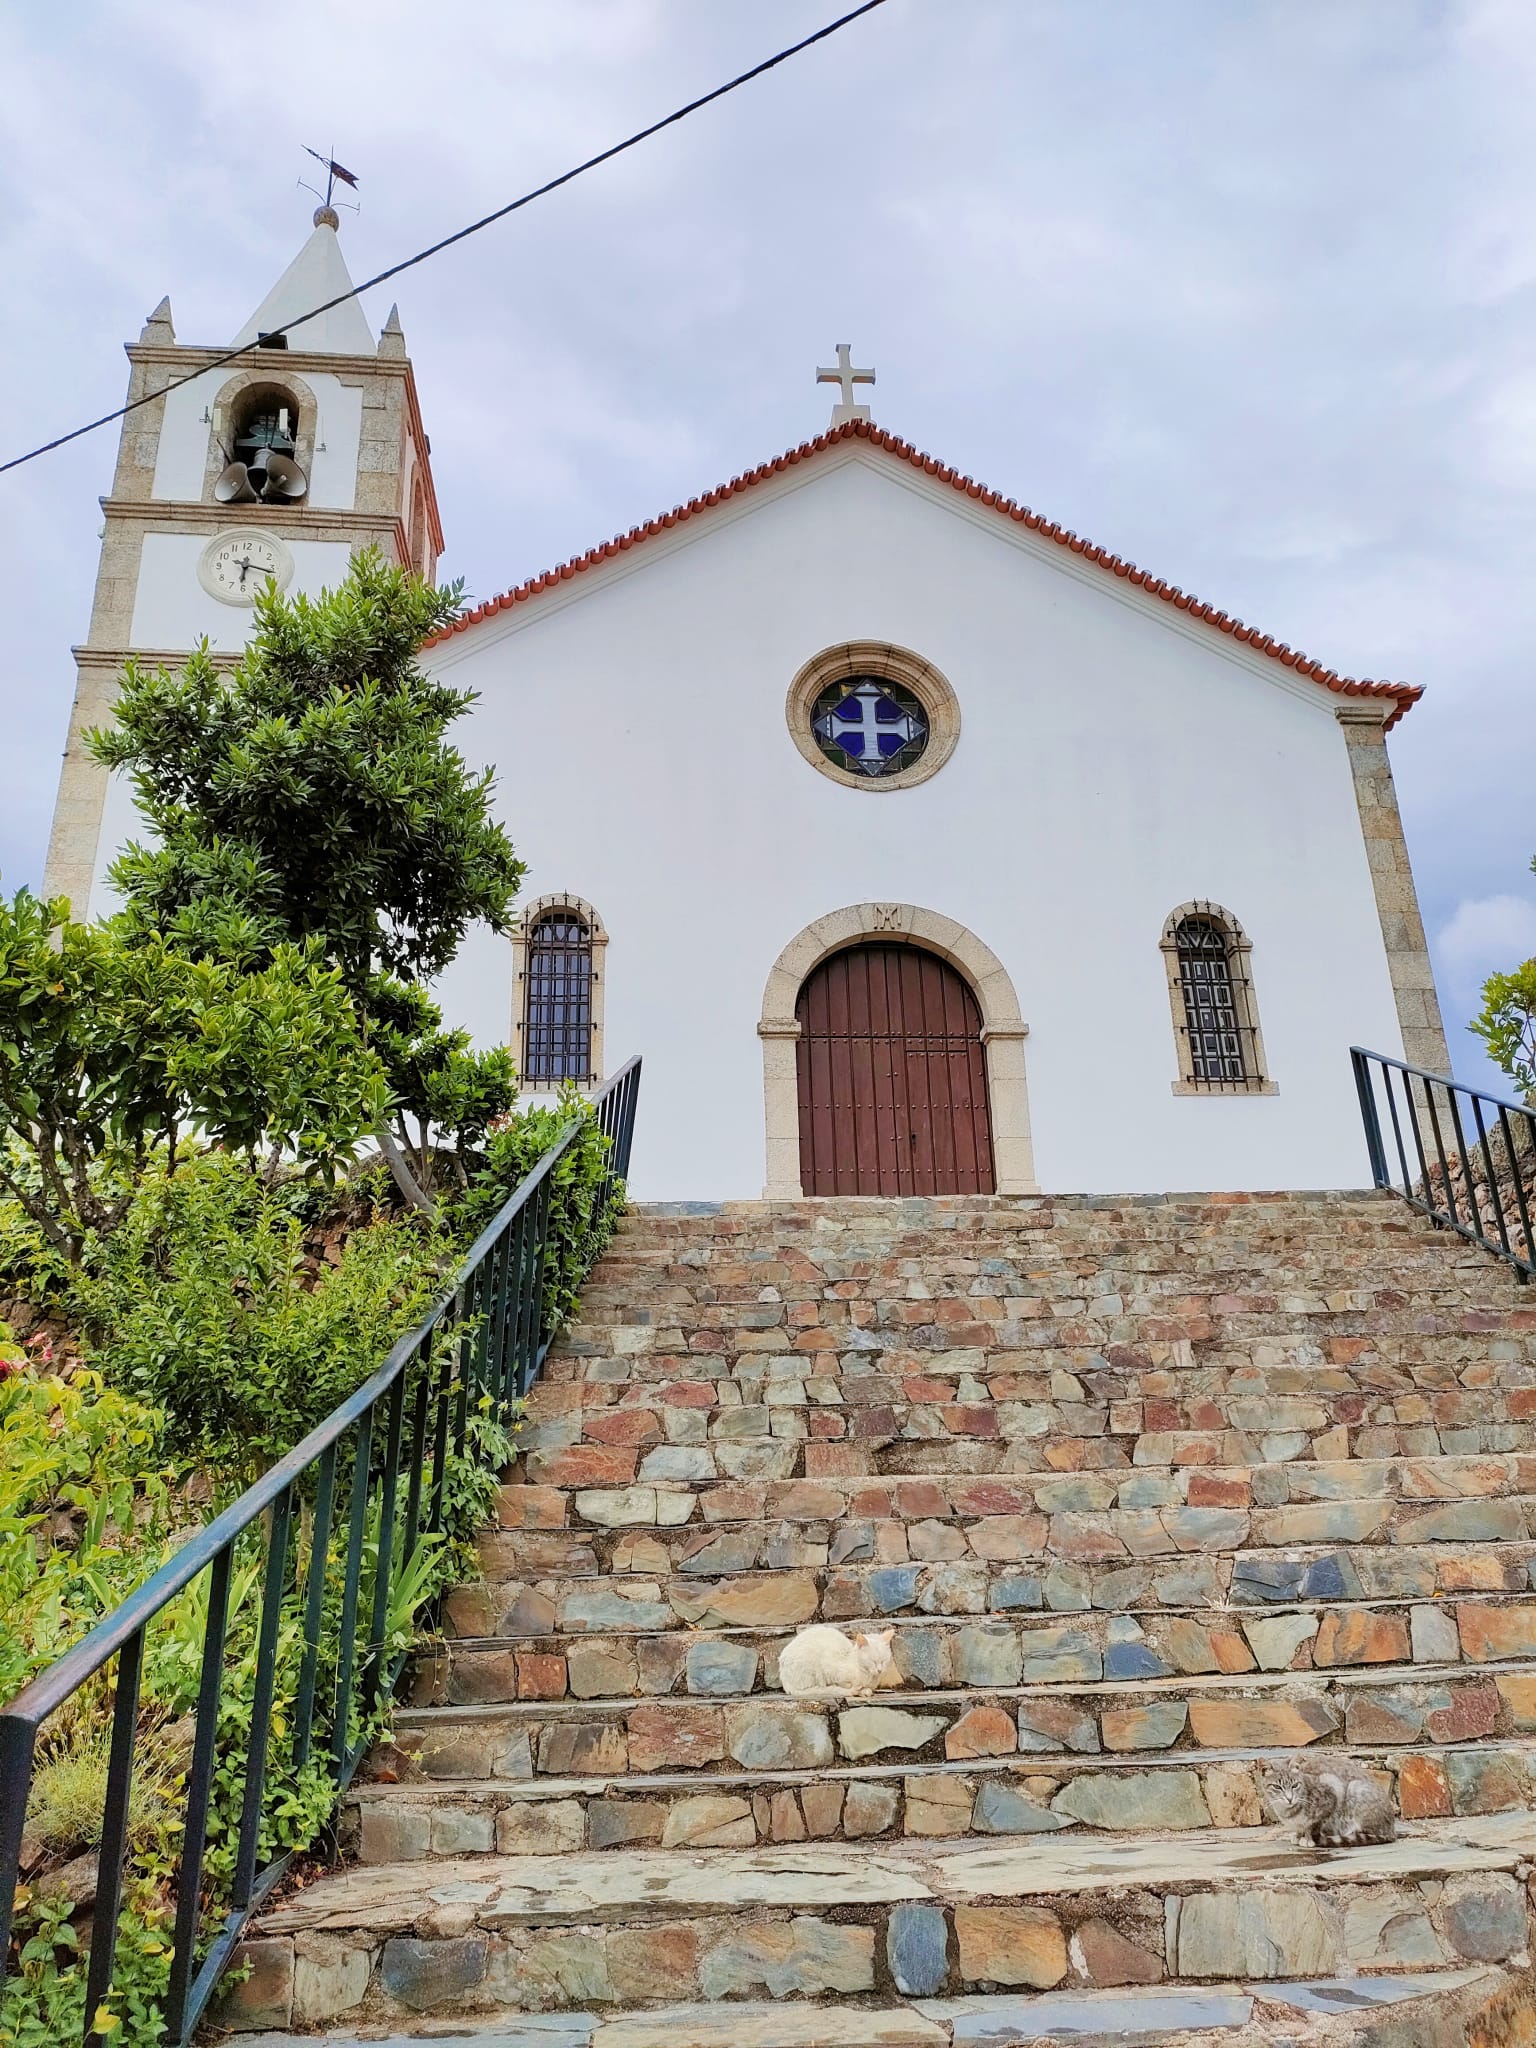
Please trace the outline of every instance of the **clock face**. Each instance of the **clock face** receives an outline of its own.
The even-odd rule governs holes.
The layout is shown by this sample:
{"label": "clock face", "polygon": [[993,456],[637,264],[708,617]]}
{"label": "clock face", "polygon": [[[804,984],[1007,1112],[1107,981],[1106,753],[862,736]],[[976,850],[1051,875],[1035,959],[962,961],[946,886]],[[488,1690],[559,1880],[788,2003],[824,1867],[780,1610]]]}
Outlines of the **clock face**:
{"label": "clock face", "polygon": [[291,555],[280,539],[261,532],[242,530],[219,534],[204,550],[198,567],[203,586],[215,597],[228,604],[253,605],[260,593],[271,585],[285,589],[294,570]]}

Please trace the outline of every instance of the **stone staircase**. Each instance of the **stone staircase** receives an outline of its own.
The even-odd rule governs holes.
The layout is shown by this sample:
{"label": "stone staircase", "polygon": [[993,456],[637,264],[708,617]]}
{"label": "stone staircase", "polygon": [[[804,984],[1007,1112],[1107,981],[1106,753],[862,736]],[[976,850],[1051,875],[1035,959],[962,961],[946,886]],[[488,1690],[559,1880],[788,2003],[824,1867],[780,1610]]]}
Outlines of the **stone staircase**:
{"label": "stone staircase", "polygon": [[[356,1789],[348,1819],[349,1865],[268,1911],[225,2020],[248,2028],[342,2026],[348,2038],[463,2036],[520,2048],[745,2048],[1062,2041],[1365,2043],[1391,2048],[1530,2040],[1536,1997],[1526,2000],[1536,1647],[1536,1304],[1505,1267],[1376,1194],[703,1205],[641,1209],[629,1218],[530,1401],[520,1460],[482,1544],[483,1581],[454,1590],[397,1718],[395,1768]],[[1382,1777],[1403,1819],[1396,1843],[1335,1853],[1294,1847],[1263,1821],[1258,1789],[1263,1760],[1300,1748],[1347,1751]],[[811,1619],[892,1630],[893,1664],[878,1698],[837,1708],[785,1699],[776,1672],[783,1643]]]}

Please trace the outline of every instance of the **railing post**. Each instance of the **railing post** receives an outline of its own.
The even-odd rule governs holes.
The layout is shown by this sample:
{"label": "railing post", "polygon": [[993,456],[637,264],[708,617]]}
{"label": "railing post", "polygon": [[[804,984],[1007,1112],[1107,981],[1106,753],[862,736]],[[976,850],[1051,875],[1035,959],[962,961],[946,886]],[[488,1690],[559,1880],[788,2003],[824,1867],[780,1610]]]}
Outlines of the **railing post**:
{"label": "railing post", "polygon": [[1353,1047],[1351,1054],[1374,1184],[1379,1188],[1389,1185],[1378,1107],[1368,1064],[1368,1056],[1362,1048]]}
{"label": "railing post", "polygon": [[4,1985],[16,1890],[20,1880],[20,1858],[36,1744],[37,1728],[31,1720],[0,1713],[0,1986]]}
{"label": "railing post", "polygon": [[216,1739],[225,1654],[232,1545],[219,1550],[210,1568],[210,1583],[187,1804],[177,1882],[177,1906],[172,1964],[167,1995],[166,2032],[170,2043],[181,2043],[186,2033],[187,2002],[195,1964],[207,1822],[216,1757]]}
{"label": "railing post", "polygon": [[237,1910],[249,1906],[256,1878],[282,1604],[286,1577],[293,1489],[290,1484],[273,1504],[263,1580],[261,1611],[236,1865],[231,1891],[231,1902]]}
{"label": "railing post", "polygon": [[142,1623],[119,1651],[102,1833],[98,1852],[97,1885],[87,1983],[85,2040],[89,2048],[101,2040],[92,2023],[96,2012],[108,1996],[113,1974],[129,1820],[145,1630]]}

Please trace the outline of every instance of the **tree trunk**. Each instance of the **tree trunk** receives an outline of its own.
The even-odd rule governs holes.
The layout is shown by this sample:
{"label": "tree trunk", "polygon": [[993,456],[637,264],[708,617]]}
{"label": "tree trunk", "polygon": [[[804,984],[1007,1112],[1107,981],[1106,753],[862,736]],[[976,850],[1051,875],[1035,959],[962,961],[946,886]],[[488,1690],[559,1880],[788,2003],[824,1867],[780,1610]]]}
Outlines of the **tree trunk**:
{"label": "tree trunk", "polygon": [[409,1205],[427,1216],[435,1214],[435,1205],[419,1184],[398,1144],[386,1124],[381,1123],[375,1134],[398,1190]]}

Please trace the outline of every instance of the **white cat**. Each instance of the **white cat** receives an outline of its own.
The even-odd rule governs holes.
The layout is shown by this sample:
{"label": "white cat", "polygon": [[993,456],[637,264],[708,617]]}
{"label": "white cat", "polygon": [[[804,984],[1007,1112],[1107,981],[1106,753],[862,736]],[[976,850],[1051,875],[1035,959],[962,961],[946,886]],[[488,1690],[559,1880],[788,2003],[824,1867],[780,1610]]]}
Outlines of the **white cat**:
{"label": "white cat", "polygon": [[852,1638],[834,1626],[818,1624],[801,1629],[779,1655],[780,1684],[785,1694],[795,1698],[832,1700],[870,1696],[890,1663],[894,1628],[871,1634],[856,1632]]}

